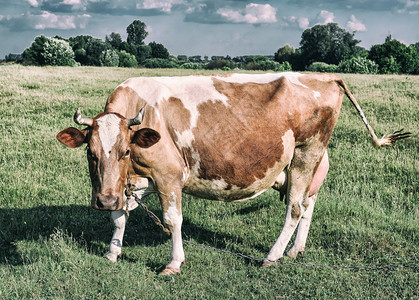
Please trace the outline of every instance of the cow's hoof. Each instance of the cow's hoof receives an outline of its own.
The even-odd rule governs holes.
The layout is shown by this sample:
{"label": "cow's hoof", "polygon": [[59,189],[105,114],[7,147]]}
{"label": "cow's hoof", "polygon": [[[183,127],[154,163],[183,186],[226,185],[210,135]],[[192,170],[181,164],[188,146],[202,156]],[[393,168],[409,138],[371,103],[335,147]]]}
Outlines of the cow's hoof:
{"label": "cow's hoof", "polygon": [[117,258],[122,256],[120,255],[122,254],[117,254],[109,252],[108,252],[103,256],[106,258],[110,261],[114,263],[117,262]]}
{"label": "cow's hoof", "polygon": [[179,274],[180,273],[180,269],[178,268],[166,267],[168,268],[165,268],[162,272],[161,271],[159,275],[167,275],[167,276]]}
{"label": "cow's hoof", "polygon": [[295,259],[296,259],[299,253],[298,251],[288,251],[286,254],[287,257],[294,260]]}
{"label": "cow's hoof", "polygon": [[277,262],[275,261],[265,260],[261,266],[261,268],[266,268],[270,267],[278,265],[277,264]]}

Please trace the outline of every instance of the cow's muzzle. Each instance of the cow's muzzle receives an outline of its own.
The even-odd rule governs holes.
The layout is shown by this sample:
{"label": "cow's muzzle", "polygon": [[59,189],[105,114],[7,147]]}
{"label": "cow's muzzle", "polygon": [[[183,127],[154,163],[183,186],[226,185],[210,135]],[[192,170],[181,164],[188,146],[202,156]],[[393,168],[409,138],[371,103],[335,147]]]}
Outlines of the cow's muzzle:
{"label": "cow's muzzle", "polygon": [[109,195],[97,194],[92,200],[92,205],[94,209],[103,210],[112,210],[110,211],[118,210],[122,209],[122,205],[120,204],[119,197],[117,197],[113,195]]}

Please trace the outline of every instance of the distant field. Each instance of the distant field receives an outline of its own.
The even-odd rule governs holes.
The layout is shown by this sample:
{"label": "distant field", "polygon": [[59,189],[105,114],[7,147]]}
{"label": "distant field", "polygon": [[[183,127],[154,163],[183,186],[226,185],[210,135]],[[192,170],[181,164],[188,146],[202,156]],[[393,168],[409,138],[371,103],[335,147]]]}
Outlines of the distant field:
{"label": "distant field", "polygon": [[[185,245],[186,262],[180,275],[170,279],[156,275],[169,260],[171,242],[140,209],[132,212],[127,226],[122,259],[115,265],[101,257],[107,250],[113,229],[108,213],[90,209],[90,180],[83,148],[70,150],[54,139],[57,132],[69,126],[76,126],[71,119],[75,111],[80,106],[85,116],[94,116],[103,110],[107,96],[119,83],[132,76],[173,76],[195,74],[192,70],[163,70],[108,68],[25,67],[17,65],[5,65],[0,68],[0,299],[298,299],[302,298],[365,299],[418,298],[419,218],[418,192],[419,148],[417,134],[419,130],[419,77],[399,75],[341,75],[362,107],[378,136],[401,128],[414,133],[412,139],[397,143],[396,148],[374,149],[364,126],[349,101],[345,99],[340,117],[329,145],[330,171],[319,193],[305,254],[295,262],[332,266],[374,266],[397,265],[390,269],[358,270],[298,265],[282,265],[262,270],[257,263],[225,254]],[[266,255],[282,228],[285,206],[274,191],[269,191],[255,199],[240,203],[228,204],[184,196],[184,238],[211,246],[258,257]],[[145,201],[151,209],[161,216],[157,198],[152,196]]]}

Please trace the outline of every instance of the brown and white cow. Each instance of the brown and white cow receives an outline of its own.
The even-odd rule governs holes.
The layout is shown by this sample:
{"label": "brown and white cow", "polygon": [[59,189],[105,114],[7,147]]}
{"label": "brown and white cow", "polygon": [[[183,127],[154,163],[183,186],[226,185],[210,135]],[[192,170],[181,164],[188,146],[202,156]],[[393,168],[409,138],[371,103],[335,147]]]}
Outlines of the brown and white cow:
{"label": "brown and white cow", "polygon": [[359,106],[343,81],[334,75],[304,75],[297,73],[274,73],[257,75],[239,74],[212,76],[133,78],[127,80],[116,88],[109,97],[104,112],[91,119],[83,119],[79,110],[75,115],[75,123],[88,126],[82,130],[70,127],[58,133],[57,140],[72,148],[86,144],[92,188],[91,206],[96,209],[111,210],[116,227],[107,257],[114,262],[121,251],[122,242],[127,216],[124,208],[133,209],[137,203],[126,203],[124,192],[128,172],[132,183],[137,187],[136,194],[143,197],[152,192],[157,192],[161,202],[164,221],[172,233],[172,246],[171,259],[162,274],[178,273],[185,259],[181,236],[182,214],[181,202],[182,192],[208,199],[227,201],[238,201],[253,198],[272,187],[286,194],[287,207],[284,226],[277,240],[265,259],[263,266],[269,266],[282,257],[294,231],[299,225],[294,243],[286,254],[293,258],[304,249],[317,193],[328,171],[329,164],[326,148],[337,120],[344,93],[355,106],[371,135],[375,146],[391,145],[393,141],[408,136],[404,134],[395,134],[378,139],[367,122]]}

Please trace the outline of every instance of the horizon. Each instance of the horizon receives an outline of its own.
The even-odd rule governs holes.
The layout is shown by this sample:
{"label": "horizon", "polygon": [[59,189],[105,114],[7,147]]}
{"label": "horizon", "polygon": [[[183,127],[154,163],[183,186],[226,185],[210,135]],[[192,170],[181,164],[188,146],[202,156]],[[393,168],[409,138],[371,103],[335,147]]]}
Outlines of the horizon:
{"label": "horizon", "polygon": [[5,0],[0,0],[0,37],[8,42],[0,45],[0,59],[9,54],[20,54],[29,47],[37,36],[44,35],[50,37],[57,35],[67,39],[80,35],[88,35],[105,40],[105,36],[115,31],[126,41],[126,27],[137,19],[145,23],[149,34],[145,40],[146,45],[153,41],[164,45],[171,55],[202,56],[232,56],[273,55],[280,48],[287,44],[298,49],[302,32],[306,29],[318,24],[336,23],[342,28],[350,32],[355,32],[354,38],[361,41],[358,45],[369,50],[372,45],[384,43],[386,37],[390,35],[395,39],[408,45],[419,42],[419,31],[411,29],[419,27],[419,0],[403,0],[393,1],[387,0],[371,3],[365,0],[345,1],[320,0],[315,3],[305,0],[282,1],[276,0],[266,1],[230,0],[225,1],[193,0],[145,0],[141,1],[121,0],[115,2],[96,0],[18,0],[11,3]]}

